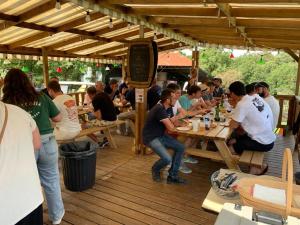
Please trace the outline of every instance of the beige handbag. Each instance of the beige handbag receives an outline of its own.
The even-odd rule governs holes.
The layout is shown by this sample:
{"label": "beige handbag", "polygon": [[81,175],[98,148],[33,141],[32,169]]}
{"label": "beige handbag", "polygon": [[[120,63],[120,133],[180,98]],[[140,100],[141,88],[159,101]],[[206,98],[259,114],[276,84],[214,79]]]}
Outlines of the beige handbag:
{"label": "beige handbag", "polygon": [[1,144],[4,134],[5,129],[7,124],[8,116],[8,111],[6,106],[4,103],[5,109],[5,114],[3,126],[0,133],[0,144]]}
{"label": "beige handbag", "polygon": [[[238,189],[243,205],[251,206],[257,210],[262,210],[276,213],[286,217],[289,215],[297,217],[300,217],[300,209],[295,200],[300,198],[300,185],[293,184],[293,163],[291,151],[290,149],[286,148],[284,152],[283,162],[282,169],[282,179],[279,181],[254,177],[255,178],[245,178],[241,179],[238,185]],[[267,187],[280,189],[285,190],[286,200],[286,206],[272,203],[252,197],[253,185],[258,184]]]}

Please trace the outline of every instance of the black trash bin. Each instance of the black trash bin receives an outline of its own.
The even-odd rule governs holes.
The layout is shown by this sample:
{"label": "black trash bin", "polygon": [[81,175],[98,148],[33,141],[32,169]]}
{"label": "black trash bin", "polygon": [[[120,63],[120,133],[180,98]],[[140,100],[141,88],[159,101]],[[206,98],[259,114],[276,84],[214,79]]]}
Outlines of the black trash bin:
{"label": "black trash bin", "polygon": [[66,188],[71,191],[82,191],[91,188],[95,184],[96,162],[96,148],[90,142],[84,141],[79,142],[75,142],[63,144],[59,146],[60,155],[62,159],[62,163],[64,182]]}

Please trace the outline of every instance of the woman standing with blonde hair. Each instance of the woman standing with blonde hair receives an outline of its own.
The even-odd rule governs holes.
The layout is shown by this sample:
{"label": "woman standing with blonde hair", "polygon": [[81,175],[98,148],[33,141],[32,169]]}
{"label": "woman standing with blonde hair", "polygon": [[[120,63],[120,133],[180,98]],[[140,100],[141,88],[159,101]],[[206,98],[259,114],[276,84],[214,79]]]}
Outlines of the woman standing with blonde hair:
{"label": "woman standing with blonde hair", "polygon": [[42,145],[39,152],[38,150],[35,155],[40,179],[45,192],[45,194],[47,201],[49,218],[53,224],[59,224],[61,221],[65,212],[62,200],[61,193],[58,165],[58,147],[53,133],[53,129],[51,125],[50,119],[54,122],[59,122],[61,119],[61,115],[55,105],[49,97],[42,93],[37,93],[30,81],[25,73],[18,69],[11,69],[4,78],[3,97],[3,102],[10,104],[16,105],[22,108],[26,111],[30,113],[32,117],[35,121],[39,129],[41,136]]}

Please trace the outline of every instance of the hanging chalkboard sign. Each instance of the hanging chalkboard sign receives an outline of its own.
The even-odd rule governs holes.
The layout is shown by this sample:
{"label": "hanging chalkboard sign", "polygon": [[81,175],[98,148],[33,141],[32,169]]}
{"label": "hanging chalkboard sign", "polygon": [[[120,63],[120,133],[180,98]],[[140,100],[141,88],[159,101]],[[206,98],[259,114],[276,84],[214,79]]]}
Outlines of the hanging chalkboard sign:
{"label": "hanging chalkboard sign", "polygon": [[157,46],[150,41],[140,40],[142,41],[136,41],[129,44],[127,56],[127,67],[128,81],[131,86],[139,88],[145,88],[150,86],[155,74],[157,65],[157,59],[156,61],[157,55],[155,58],[154,52],[157,54],[156,48],[155,50],[153,49]]}

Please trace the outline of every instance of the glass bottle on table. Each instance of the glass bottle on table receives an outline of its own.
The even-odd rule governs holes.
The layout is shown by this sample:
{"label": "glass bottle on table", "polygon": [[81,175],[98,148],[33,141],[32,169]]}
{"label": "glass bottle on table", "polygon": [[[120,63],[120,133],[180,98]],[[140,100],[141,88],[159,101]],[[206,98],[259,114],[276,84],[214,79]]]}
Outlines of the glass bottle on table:
{"label": "glass bottle on table", "polygon": [[215,121],[218,121],[216,122],[220,121],[220,108],[219,104],[218,104],[215,109],[215,119],[214,117]]}

